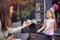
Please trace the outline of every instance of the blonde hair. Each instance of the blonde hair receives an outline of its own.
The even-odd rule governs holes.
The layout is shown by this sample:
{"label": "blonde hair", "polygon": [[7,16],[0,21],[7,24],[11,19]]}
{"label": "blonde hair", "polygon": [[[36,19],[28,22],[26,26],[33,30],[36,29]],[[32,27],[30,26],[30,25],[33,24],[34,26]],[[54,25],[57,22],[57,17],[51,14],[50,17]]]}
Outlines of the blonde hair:
{"label": "blonde hair", "polygon": [[51,10],[47,10],[52,14],[52,18],[55,20],[54,25],[54,30],[58,29],[57,28],[56,19],[55,17],[55,13]]}

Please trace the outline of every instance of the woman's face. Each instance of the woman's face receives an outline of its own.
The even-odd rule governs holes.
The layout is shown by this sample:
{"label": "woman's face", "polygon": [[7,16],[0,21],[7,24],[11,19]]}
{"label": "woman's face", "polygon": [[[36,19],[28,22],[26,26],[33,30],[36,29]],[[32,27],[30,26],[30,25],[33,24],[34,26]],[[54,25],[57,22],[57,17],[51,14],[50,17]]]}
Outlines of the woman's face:
{"label": "woman's face", "polygon": [[12,14],[14,11],[13,10],[13,6],[11,6],[10,9],[10,15],[12,18]]}
{"label": "woman's face", "polygon": [[51,11],[50,13],[48,10],[46,15],[47,17],[48,18],[52,17]]}

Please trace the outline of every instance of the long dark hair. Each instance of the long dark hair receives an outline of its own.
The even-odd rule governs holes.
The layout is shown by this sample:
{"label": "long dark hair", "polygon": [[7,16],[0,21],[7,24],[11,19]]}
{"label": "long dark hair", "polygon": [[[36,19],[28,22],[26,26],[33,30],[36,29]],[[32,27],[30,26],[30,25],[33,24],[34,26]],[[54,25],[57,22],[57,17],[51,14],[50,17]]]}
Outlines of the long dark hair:
{"label": "long dark hair", "polygon": [[7,27],[11,27],[11,22],[10,11],[9,13],[10,9],[9,11],[10,6],[12,6],[13,2],[12,0],[0,0],[0,16],[2,25],[1,29],[4,31],[8,30],[7,29]]}

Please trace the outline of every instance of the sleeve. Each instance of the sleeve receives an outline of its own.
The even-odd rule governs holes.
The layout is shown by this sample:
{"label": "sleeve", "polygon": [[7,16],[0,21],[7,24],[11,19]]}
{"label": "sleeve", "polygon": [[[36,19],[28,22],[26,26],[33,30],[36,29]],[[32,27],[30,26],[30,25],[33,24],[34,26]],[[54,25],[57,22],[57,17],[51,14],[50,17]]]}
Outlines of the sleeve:
{"label": "sleeve", "polygon": [[17,27],[19,28],[10,28],[8,29],[9,33],[15,33],[19,31],[21,31],[21,27]]}
{"label": "sleeve", "polygon": [[54,18],[52,21],[53,22],[55,22]]}
{"label": "sleeve", "polygon": [[44,22],[46,22],[46,19],[44,19]]}

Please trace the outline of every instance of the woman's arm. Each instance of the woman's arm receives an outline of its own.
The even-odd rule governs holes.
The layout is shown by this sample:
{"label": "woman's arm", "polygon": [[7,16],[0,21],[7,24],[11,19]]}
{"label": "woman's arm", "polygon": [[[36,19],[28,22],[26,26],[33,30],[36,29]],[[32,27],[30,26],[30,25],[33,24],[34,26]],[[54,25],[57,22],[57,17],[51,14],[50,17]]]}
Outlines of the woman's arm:
{"label": "woman's arm", "polygon": [[21,30],[26,27],[30,25],[32,23],[25,22],[24,21],[23,26],[15,28],[8,28],[8,30],[10,33],[14,33]]}
{"label": "woman's arm", "polygon": [[8,29],[9,33],[14,33],[18,31],[20,31],[25,27],[22,26],[20,27],[14,28],[10,28]]}
{"label": "woman's arm", "polygon": [[40,29],[36,32],[39,32],[45,28],[45,21],[41,29]]}

